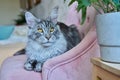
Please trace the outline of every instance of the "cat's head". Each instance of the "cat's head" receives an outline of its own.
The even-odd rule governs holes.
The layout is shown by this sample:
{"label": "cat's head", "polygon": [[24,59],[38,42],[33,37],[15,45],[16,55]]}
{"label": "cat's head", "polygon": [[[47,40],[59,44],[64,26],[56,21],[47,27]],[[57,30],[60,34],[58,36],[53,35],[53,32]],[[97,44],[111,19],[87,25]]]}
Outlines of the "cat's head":
{"label": "cat's head", "polygon": [[41,45],[45,47],[48,47],[54,44],[57,40],[58,38],[59,40],[59,36],[61,32],[58,25],[57,24],[58,11],[58,7],[55,7],[52,11],[49,17],[46,19],[45,20],[39,19],[34,16],[33,15],[32,13],[28,12],[25,13],[25,15],[26,21],[29,27],[28,35],[28,39],[31,39],[37,42]]}

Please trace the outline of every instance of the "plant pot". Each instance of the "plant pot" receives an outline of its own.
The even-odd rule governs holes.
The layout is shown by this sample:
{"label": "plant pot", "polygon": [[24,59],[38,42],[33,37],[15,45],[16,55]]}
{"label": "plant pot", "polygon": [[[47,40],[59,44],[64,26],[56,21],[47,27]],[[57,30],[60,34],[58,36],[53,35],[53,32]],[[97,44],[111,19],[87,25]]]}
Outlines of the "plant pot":
{"label": "plant pot", "polygon": [[96,27],[98,39],[98,42],[100,46],[101,59],[105,61],[110,62],[120,63],[120,12],[116,12],[114,13],[110,13],[99,15],[97,15],[96,20]]}
{"label": "plant pot", "polygon": [[0,40],[4,40],[9,38],[11,35],[15,27],[13,26],[15,25],[0,25]]}

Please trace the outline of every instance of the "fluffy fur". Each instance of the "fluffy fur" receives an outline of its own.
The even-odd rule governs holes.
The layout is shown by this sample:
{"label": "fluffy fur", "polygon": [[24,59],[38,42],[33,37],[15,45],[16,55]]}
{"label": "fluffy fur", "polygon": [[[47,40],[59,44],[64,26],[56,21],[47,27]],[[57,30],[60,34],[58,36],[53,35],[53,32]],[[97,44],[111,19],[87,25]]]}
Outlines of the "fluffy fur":
{"label": "fluffy fur", "polygon": [[57,56],[64,53],[65,52],[69,50],[75,46],[79,43],[81,39],[77,30],[75,26],[74,25],[68,26],[63,23],[57,22],[58,12],[58,7],[55,7],[48,18],[44,20],[38,19],[29,12],[27,12],[25,13],[26,21],[29,27],[28,36],[28,41],[25,49],[22,50],[15,54],[16,55],[25,53],[26,54],[28,58],[26,62],[25,63],[24,68],[27,70],[33,70],[39,72],[42,70],[42,66],[45,61],[55,56]]}

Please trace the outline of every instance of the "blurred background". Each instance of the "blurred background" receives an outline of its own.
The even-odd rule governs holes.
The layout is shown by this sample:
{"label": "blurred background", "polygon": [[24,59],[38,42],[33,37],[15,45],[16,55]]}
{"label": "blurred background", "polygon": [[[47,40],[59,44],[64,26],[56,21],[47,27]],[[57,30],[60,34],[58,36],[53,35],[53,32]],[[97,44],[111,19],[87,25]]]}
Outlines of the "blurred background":
{"label": "blurred background", "polygon": [[[20,15],[22,15],[23,11],[27,10],[32,12],[33,14],[39,18],[45,18],[47,15],[48,17],[48,15],[53,7],[57,5],[59,5],[60,9],[60,11],[59,9],[60,15],[59,20],[62,21],[63,21],[63,19],[65,15],[65,14],[67,11],[68,6],[66,5],[69,1],[69,0],[64,3],[64,0],[0,0],[0,25],[5,25],[16,24],[17,21],[15,23],[15,20],[18,20],[20,19],[20,17],[22,18]],[[22,24],[22,21],[21,22]]]}

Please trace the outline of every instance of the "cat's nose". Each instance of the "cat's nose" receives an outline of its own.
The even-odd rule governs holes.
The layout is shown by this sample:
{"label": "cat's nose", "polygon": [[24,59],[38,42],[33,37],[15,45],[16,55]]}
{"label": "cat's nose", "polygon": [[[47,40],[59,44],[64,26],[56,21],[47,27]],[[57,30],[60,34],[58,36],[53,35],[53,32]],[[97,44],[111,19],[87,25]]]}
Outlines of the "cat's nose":
{"label": "cat's nose", "polygon": [[47,37],[45,38],[49,40],[51,36],[49,35],[44,36]]}

